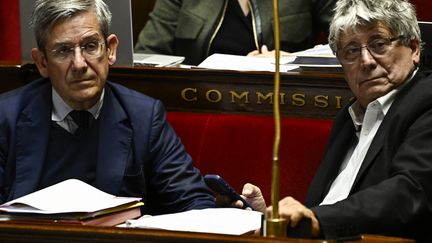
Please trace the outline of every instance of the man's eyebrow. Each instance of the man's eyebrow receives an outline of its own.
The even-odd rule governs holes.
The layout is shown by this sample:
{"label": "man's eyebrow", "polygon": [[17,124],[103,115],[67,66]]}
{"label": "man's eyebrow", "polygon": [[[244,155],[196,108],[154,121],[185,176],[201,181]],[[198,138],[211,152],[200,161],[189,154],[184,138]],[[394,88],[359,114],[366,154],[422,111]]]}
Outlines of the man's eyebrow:
{"label": "man's eyebrow", "polygon": [[94,34],[86,36],[81,37],[80,42],[91,40],[99,40],[103,39],[98,33],[94,33]]}
{"label": "man's eyebrow", "polygon": [[351,40],[347,42],[342,44],[341,42],[341,47],[342,49],[348,47],[355,46],[359,46],[361,45],[359,41],[355,40]]}
{"label": "man's eyebrow", "polygon": [[55,49],[62,46],[71,46],[75,45],[73,43],[68,41],[63,41],[65,42],[58,42],[53,44],[52,49]]}
{"label": "man's eyebrow", "polygon": [[[86,36],[82,36],[79,41],[78,43],[80,43],[91,40],[102,40],[102,39],[98,33],[96,33]],[[66,41],[60,41],[53,44],[53,47],[64,46],[72,46],[76,44],[76,43],[73,42],[68,40],[64,40]]]}
{"label": "man's eyebrow", "polygon": [[370,40],[382,38],[390,38],[392,37],[391,33],[390,35],[387,33],[379,32],[375,32],[377,33],[374,33],[370,36],[369,36],[368,40]]}
{"label": "man's eyebrow", "polygon": [[[369,42],[373,40],[385,38],[389,38],[389,36],[387,36],[387,34],[379,32],[373,34],[368,37],[367,42]],[[360,45],[360,42],[356,40],[351,40],[342,45],[342,47],[343,47],[355,45]]]}

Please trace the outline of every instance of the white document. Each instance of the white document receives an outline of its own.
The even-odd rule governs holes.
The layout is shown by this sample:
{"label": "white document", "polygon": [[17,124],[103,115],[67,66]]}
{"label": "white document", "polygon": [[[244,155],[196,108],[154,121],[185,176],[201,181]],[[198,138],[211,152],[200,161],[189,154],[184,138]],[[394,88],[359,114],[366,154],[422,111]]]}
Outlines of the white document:
{"label": "white document", "polygon": [[290,54],[290,56],[295,57],[295,60],[285,59],[286,55],[281,58],[281,65],[298,65],[300,70],[304,71],[327,72],[337,72],[339,73],[343,71],[340,63],[336,57],[333,53],[328,44],[324,45],[318,45],[313,48],[303,51]]}
{"label": "white document", "polygon": [[0,205],[0,212],[23,213],[35,213],[44,214],[90,212],[94,212],[136,201],[137,202],[141,200],[141,198],[126,197],[119,197],[106,193],[79,180],[74,179],[70,179],[27,195],[8,202],[4,204]]}
{"label": "white document", "polygon": [[[227,70],[250,71],[264,71],[275,72],[275,61],[274,57],[250,57],[237,55],[221,54],[216,53],[205,59],[202,63],[198,65],[199,68],[218,69]],[[341,67],[335,56],[330,48],[328,44],[324,45],[317,45],[314,47],[303,51],[280,55],[280,72],[287,72],[304,66],[321,67]]]}
{"label": "white document", "polygon": [[[198,65],[199,68],[216,69],[226,70],[249,71],[264,71],[275,72],[275,62],[273,57],[250,57],[237,55],[221,54],[216,53],[212,55],[205,59],[202,63]],[[293,69],[298,68],[298,66],[294,65],[280,65],[280,72],[286,72]],[[287,57],[286,59],[294,60],[295,56],[291,57]],[[284,61],[288,63],[288,60]]]}
{"label": "white document", "polygon": [[170,230],[177,231],[197,232],[206,233],[213,233],[235,235],[240,235],[252,232],[261,228],[261,223],[262,213],[255,211],[232,208],[208,208],[210,209],[194,210],[178,213],[153,216],[146,215],[136,220],[128,220],[123,227],[149,228]]}
{"label": "white document", "polygon": [[328,44],[323,45],[321,44],[319,45],[317,45],[312,48],[306,50],[293,53],[292,54],[296,56],[314,56],[331,57],[335,57],[332,50],[331,49]]}

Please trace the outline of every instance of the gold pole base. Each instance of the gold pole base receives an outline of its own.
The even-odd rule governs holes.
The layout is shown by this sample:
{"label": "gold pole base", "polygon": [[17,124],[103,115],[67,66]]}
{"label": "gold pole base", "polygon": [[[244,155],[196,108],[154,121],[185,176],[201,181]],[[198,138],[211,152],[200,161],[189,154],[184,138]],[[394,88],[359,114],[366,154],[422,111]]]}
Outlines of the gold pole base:
{"label": "gold pole base", "polygon": [[287,236],[287,232],[288,220],[279,218],[275,219],[266,219],[265,221],[263,233],[263,236],[268,237],[285,237]]}

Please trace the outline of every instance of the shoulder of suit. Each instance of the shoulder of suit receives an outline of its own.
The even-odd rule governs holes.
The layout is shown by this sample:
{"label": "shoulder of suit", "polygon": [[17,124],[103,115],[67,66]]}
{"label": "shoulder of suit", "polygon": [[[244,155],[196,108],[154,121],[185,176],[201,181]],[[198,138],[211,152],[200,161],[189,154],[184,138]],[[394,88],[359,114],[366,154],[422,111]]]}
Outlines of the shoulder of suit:
{"label": "shoulder of suit", "polygon": [[0,94],[0,100],[19,98],[27,98],[29,99],[34,97],[34,95],[39,94],[44,94],[45,92],[49,92],[51,89],[51,83],[49,79],[47,78],[42,78],[35,80],[21,87],[8,91],[4,93]]}
{"label": "shoulder of suit", "polygon": [[143,102],[149,102],[153,103],[156,99],[147,95],[130,88],[124,86],[120,84],[108,81],[107,80],[105,88],[107,88],[111,90],[117,97],[122,97],[123,99],[134,100],[140,100]]}

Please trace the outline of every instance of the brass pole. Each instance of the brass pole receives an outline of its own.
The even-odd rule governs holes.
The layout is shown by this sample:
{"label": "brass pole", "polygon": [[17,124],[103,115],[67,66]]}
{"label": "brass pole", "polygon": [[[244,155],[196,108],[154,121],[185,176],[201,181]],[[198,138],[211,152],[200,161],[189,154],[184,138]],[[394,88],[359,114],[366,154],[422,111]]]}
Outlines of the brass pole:
{"label": "brass pole", "polygon": [[285,237],[287,234],[287,220],[279,218],[279,208],[280,178],[279,152],[281,128],[280,119],[280,86],[280,28],[278,8],[278,0],[273,0],[274,33],[275,55],[274,91],[273,110],[274,114],[275,130],[275,134],[273,148],[272,173],[272,186],[271,190],[272,212],[270,218],[267,218],[264,230],[264,236],[273,237]]}

